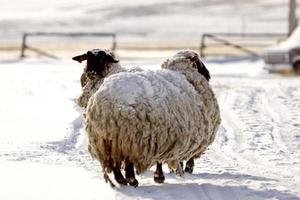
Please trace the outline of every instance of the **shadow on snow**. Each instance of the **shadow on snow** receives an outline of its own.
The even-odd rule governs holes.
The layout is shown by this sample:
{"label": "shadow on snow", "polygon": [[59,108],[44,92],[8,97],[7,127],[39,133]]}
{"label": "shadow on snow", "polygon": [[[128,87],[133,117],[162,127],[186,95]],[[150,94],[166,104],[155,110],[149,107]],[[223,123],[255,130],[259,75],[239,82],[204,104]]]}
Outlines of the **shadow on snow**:
{"label": "shadow on snow", "polygon": [[[188,183],[186,184],[174,184],[152,185],[141,186],[137,188],[123,187],[117,190],[118,191],[117,195],[121,197],[125,196],[130,197],[137,199],[141,198],[157,200],[161,200],[162,196],[165,199],[173,199],[206,200],[237,200],[241,199],[262,200],[267,199],[290,200],[299,200],[300,197],[273,189],[274,190],[257,190],[249,188],[245,186],[222,186],[220,185],[206,184]],[[217,180],[219,175],[214,175]]]}

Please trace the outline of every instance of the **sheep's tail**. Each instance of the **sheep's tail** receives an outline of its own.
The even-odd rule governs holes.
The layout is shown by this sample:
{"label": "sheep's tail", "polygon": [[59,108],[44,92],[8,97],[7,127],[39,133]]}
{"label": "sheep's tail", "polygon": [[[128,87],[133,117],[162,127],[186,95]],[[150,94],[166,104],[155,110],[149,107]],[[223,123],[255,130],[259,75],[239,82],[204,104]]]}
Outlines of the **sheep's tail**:
{"label": "sheep's tail", "polygon": [[113,188],[117,187],[115,185],[109,177],[106,171],[104,171],[104,179],[106,183],[109,182],[111,187]]}

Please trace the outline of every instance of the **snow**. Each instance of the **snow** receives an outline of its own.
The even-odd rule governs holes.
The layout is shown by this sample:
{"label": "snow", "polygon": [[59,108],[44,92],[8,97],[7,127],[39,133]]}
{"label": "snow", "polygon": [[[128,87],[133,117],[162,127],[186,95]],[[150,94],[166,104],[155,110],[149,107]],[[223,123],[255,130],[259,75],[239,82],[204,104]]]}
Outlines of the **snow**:
{"label": "snow", "polygon": [[[74,119],[74,115],[78,114],[74,109],[75,101],[75,95],[81,90],[75,77],[67,76],[70,74],[80,76],[81,70],[79,66],[73,65],[76,63],[57,64],[54,68],[52,62],[39,62],[27,60],[21,68],[18,62],[7,64],[1,64],[1,70],[0,79],[2,95],[0,102],[1,121],[5,121],[5,123],[1,123],[1,130],[7,134],[0,134],[0,140],[8,138],[14,141],[19,140],[23,141],[26,140],[32,141],[33,138],[38,141],[45,140],[57,140],[63,138],[65,133],[65,125]],[[64,110],[64,115],[58,112]],[[25,129],[28,133],[24,134]]]}
{"label": "snow", "polygon": [[273,46],[269,48],[269,51],[274,52],[288,52],[289,50],[294,48],[299,47],[300,43],[300,27],[297,27],[289,38],[286,40],[277,45]]}
{"label": "snow", "polygon": [[104,190],[110,190],[109,185],[97,178],[92,174],[83,169],[70,166],[52,165],[47,165],[35,163],[19,162],[1,162],[1,169],[0,174],[1,178],[1,182],[5,183],[4,188],[2,187],[0,195],[0,199],[23,199],[38,200],[43,199],[47,200],[54,199],[64,199],[68,200],[87,199],[102,199],[106,200],[115,198],[113,193],[106,193],[97,188],[101,188]]}
{"label": "snow", "polygon": [[[98,90],[103,92],[110,96],[109,97],[119,102],[122,102],[127,105],[133,105],[142,100],[140,99],[151,99],[151,103],[153,103],[156,105],[165,103],[165,97],[167,96],[175,98],[182,98],[178,101],[188,101],[186,96],[180,94],[179,88],[189,88],[191,92],[193,88],[189,86],[187,81],[182,74],[175,73],[169,70],[147,70],[128,73],[127,72],[123,72],[111,75],[110,77],[104,80],[103,84],[106,87],[102,87]],[[176,82],[176,88],[174,85]]]}
{"label": "snow", "polygon": [[[87,142],[83,128],[80,110],[73,101],[80,93],[79,77],[84,67],[70,60],[63,60],[57,61],[34,58],[21,61],[9,62],[0,61],[0,89],[2,93],[0,103],[0,119],[1,123],[0,146],[0,199],[12,200],[17,199],[134,199],[212,199],[216,200],[241,199],[261,200],[265,199],[292,200],[300,199],[300,176],[299,172],[300,160],[300,115],[300,79],[296,77],[289,77],[267,74],[262,68],[264,63],[260,60],[247,59],[237,60],[208,60],[204,62],[212,75],[211,83],[220,104],[222,123],[216,139],[204,156],[196,161],[194,174],[185,174],[181,178],[169,173],[165,165],[166,183],[161,185],[153,182],[153,169],[137,177],[140,183],[139,188],[124,187],[111,188],[103,179],[103,175],[98,163],[90,158],[87,148]],[[142,68],[151,69],[156,69],[162,61],[157,62],[145,61],[136,61]],[[133,61],[124,61],[126,66]]]}
{"label": "snow", "polygon": [[[244,200],[300,200],[300,81],[299,77],[272,75],[263,70],[263,60],[243,58],[233,59],[227,58],[209,59],[204,62],[212,75],[211,84],[220,104],[222,124],[214,142],[204,156],[196,161],[194,175],[186,174],[182,177],[177,177],[164,166],[166,183],[160,185],[153,182],[153,169],[137,177],[140,183],[139,188],[125,187],[111,188],[103,179],[103,175],[98,162],[92,160],[87,150],[87,142],[83,128],[81,111],[74,101],[81,91],[79,79],[84,67],[68,58],[56,61],[43,58],[28,58],[21,60],[8,60],[14,52],[6,54],[1,52],[0,59],[0,199],[11,200],[59,199],[63,200],[98,199],[150,199],[159,200],[163,199]],[[21,0],[0,0],[0,48],[11,43],[21,44],[21,33],[30,31],[65,32],[73,31],[86,32],[117,32],[119,42],[139,42],[150,44],[154,42],[170,42],[199,44],[201,34],[207,32],[248,32],[287,33],[287,12],[288,8],[286,0],[257,0],[249,1],[227,0],[189,0],[183,1],[173,0],[129,1],[89,0],[84,1],[72,0]],[[171,51],[151,51],[143,52],[139,50],[128,52],[120,50],[122,64],[129,67],[137,65],[145,69],[156,69],[163,60],[175,53]],[[71,44],[73,57],[79,52],[79,43],[76,50]],[[48,39],[51,44],[58,44],[57,40]],[[91,39],[93,46],[95,41]]]}

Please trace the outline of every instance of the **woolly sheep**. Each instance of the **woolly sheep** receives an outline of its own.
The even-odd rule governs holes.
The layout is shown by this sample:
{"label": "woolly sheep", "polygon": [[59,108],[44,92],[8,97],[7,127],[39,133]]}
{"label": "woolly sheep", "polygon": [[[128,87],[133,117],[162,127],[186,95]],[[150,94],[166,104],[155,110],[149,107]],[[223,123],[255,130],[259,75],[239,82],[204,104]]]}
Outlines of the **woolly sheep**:
{"label": "woolly sheep", "polygon": [[[133,165],[138,174],[143,172],[155,164],[164,162],[173,163],[178,167],[178,161],[188,160],[192,158],[200,157],[207,148],[213,141],[220,123],[220,114],[216,98],[208,83],[210,77],[208,71],[200,60],[197,54],[191,51],[181,51],[172,58],[163,63],[161,70],[153,71],[143,71],[139,70],[128,72],[120,67],[112,55],[106,53],[96,65],[97,69],[92,70],[93,74],[87,74],[87,80],[83,88],[83,92],[79,99],[79,105],[86,107],[85,120],[85,126],[89,139],[89,148],[91,155],[101,163],[105,175],[113,170],[117,182],[124,184],[129,180],[130,185],[137,186],[138,183],[134,176]],[[124,179],[119,169],[122,163],[125,163],[126,179]],[[81,57],[85,55],[88,61],[88,53],[72,58],[78,61],[82,61]],[[162,176],[161,165],[157,165],[157,175]],[[93,56],[104,53],[99,50],[92,52]]]}

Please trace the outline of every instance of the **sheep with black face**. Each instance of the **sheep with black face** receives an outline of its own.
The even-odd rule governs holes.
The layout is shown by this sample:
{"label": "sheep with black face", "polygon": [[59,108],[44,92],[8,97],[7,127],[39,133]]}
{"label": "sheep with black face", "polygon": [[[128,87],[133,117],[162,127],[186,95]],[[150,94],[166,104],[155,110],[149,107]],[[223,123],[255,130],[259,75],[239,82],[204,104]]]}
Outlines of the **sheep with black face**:
{"label": "sheep with black face", "polygon": [[107,72],[111,67],[110,65],[113,63],[117,63],[119,62],[115,57],[111,51],[105,50],[105,51],[97,49],[93,49],[84,54],[77,56],[73,57],[72,59],[77,61],[81,63],[82,61],[87,60],[86,66],[80,80],[81,80],[81,85],[83,88],[86,84],[88,79],[88,73],[93,73],[97,75],[105,77],[105,76]]}
{"label": "sheep with black face", "polygon": [[[117,181],[122,184],[128,183],[136,187],[138,183],[135,178],[133,168],[134,166],[138,174],[143,172],[158,163],[154,178],[156,182],[163,182],[164,178],[161,168],[161,163],[166,162],[176,168],[180,166],[179,161],[187,160],[201,156],[214,139],[220,122],[220,115],[218,106],[215,96],[208,83],[210,76],[208,71],[201,61],[196,53],[189,51],[181,51],[172,58],[163,63],[161,70],[151,71],[143,71],[139,70],[128,72],[119,65],[111,54],[104,51],[106,55],[95,66],[86,68],[87,80],[84,84],[83,92],[79,99],[79,105],[86,107],[85,120],[85,126],[89,139],[90,154],[100,162],[105,173],[113,172]],[[88,53],[73,58],[78,61],[88,58]],[[120,169],[122,163],[125,163],[126,179],[122,175]],[[94,50],[91,55],[97,57],[102,50]],[[89,69],[93,69],[91,74]]]}
{"label": "sheep with black face", "polygon": [[[136,67],[135,68],[127,69],[122,68],[119,64],[119,60],[115,58],[115,56],[110,50],[93,49],[84,54],[73,57],[72,59],[81,63],[83,61],[87,60],[86,65],[80,79],[81,85],[83,89],[83,92],[78,99],[77,102],[82,108],[86,108],[90,97],[97,91],[99,87],[102,83],[105,77],[107,77],[110,75],[121,72],[132,72],[141,71],[141,69]],[[135,178],[134,169],[132,162],[131,164],[128,160],[122,164],[126,165],[125,166],[126,174],[126,180],[123,176],[120,170],[122,163],[117,163],[113,168],[113,172],[116,180],[119,184],[126,185],[128,183],[133,186],[137,186],[139,184]],[[94,157],[91,151],[91,147],[89,145],[89,150],[92,156]],[[105,177],[108,179],[108,176]]]}

